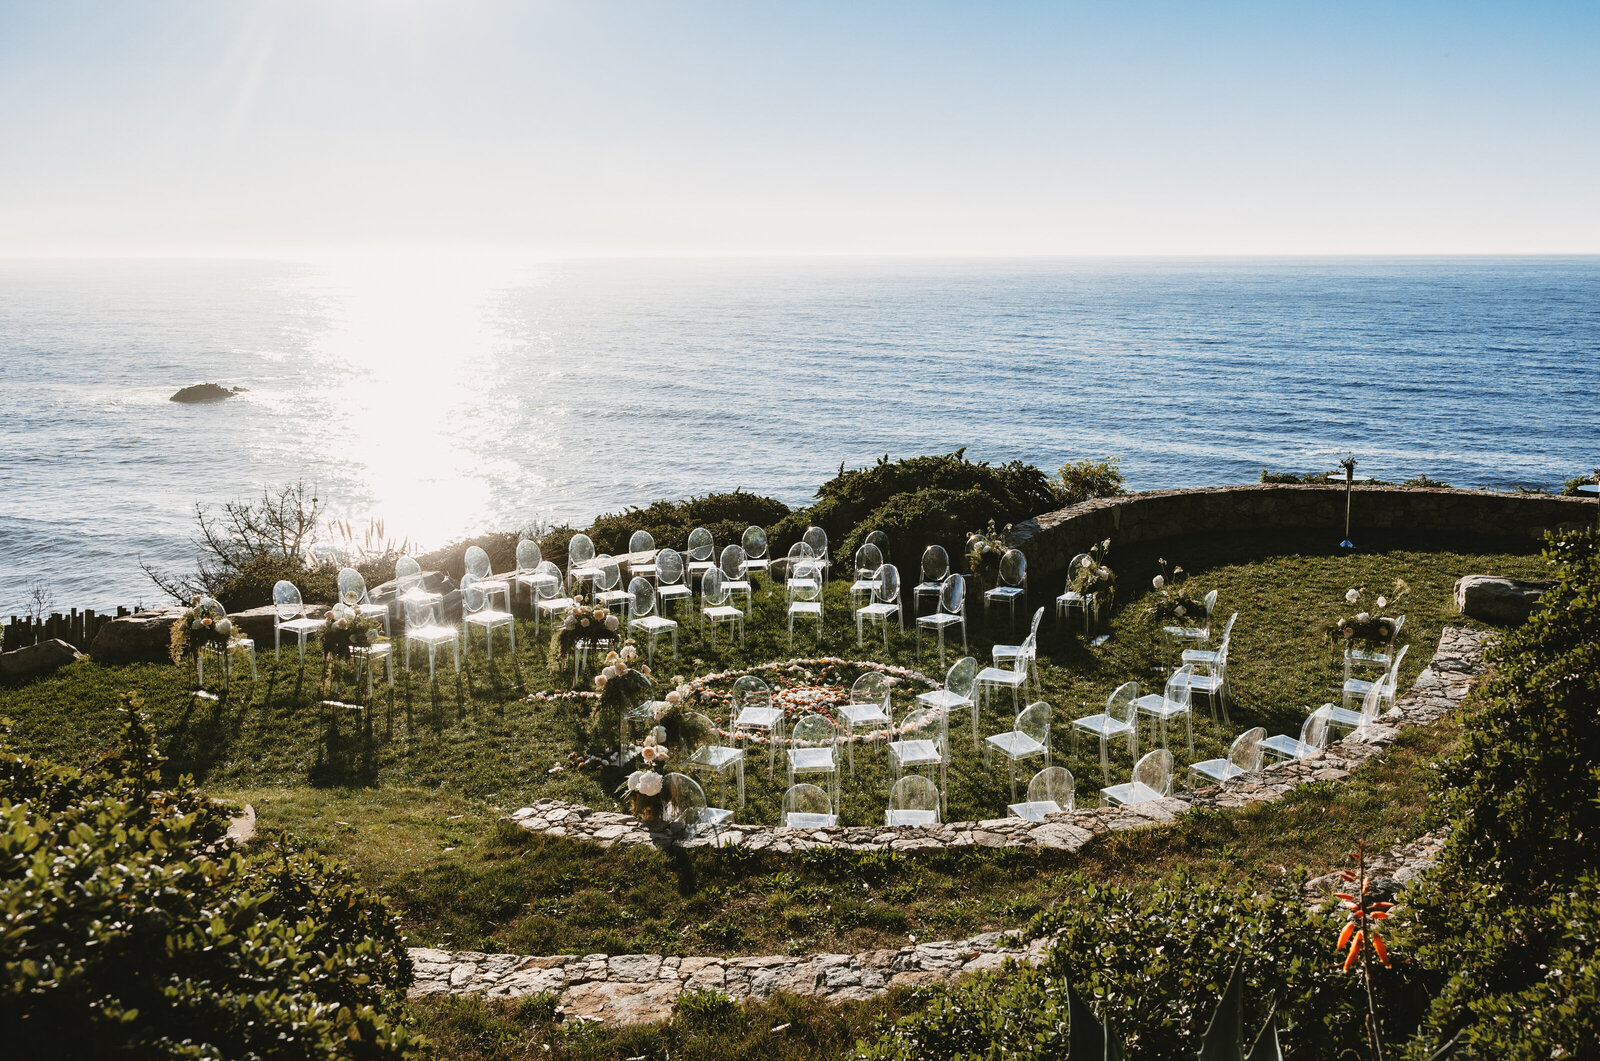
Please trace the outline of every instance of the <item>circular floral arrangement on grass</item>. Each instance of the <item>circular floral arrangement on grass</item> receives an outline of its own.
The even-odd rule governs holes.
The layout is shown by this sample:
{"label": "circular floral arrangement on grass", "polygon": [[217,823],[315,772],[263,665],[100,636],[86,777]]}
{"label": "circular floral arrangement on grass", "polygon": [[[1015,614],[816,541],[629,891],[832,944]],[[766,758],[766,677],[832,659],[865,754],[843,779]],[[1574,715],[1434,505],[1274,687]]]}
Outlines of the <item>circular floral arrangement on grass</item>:
{"label": "circular floral arrangement on grass", "polygon": [[686,682],[679,687],[679,695],[685,707],[705,714],[720,722],[727,721],[734,682],[748,674],[760,678],[772,689],[774,706],[782,709],[788,722],[806,713],[817,713],[838,725],[837,708],[849,703],[851,686],[861,675],[870,671],[885,674],[897,683],[906,683],[928,689],[940,688],[940,683],[912,669],[866,661],[854,661],[836,657],[791,659],[743,669],[723,671]]}

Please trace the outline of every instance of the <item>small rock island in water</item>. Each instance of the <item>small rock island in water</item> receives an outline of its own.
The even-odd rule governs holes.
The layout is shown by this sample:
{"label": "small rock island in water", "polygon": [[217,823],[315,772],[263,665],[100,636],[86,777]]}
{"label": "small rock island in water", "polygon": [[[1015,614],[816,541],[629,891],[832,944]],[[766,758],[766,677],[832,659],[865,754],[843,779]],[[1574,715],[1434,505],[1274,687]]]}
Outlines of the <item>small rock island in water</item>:
{"label": "small rock island in water", "polygon": [[199,403],[220,401],[244,392],[246,388],[238,387],[229,388],[215,383],[205,383],[182,388],[171,397],[171,401],[186,403]]}

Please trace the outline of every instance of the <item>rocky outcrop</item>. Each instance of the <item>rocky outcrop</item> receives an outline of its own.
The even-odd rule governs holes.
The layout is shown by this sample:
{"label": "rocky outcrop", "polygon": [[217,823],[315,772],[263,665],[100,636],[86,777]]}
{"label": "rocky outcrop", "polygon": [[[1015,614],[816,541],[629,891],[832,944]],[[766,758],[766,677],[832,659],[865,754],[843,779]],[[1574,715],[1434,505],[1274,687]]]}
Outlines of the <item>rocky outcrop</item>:
{"label": "rocky outcrop", "polygon": [[40,677],[52,673],[61,667],[86,657],[72,645],[59,639],[50,639],[0,654],[0,677],[11,679],[28,679]]}
{"label": "rocky outcrop", "polygon": [[138,661],[161,661],[170,659],[169,650],[172,624],[183,614],[181,609],[173,608],[142,612],[113,619],[103,626],[90,644],[89,653],[97,661],[106,664],[115,664]]}
{"label": "rocky outcrop", "polygon": [[1527,581],[1488,575],[1467,575],[1456,582],[1454,591],[1456,604],[1462,614],[1487,622],[1505,625],[1524,623],[1535,608],[1540,597],[1553,583],[1542,581]]}
{"label": "rocky outcrop", "polygon": [[176,392],[169,400],[182,403],[204,403],[221,401],[246,391],[241,387],[225,387],[216,383],[206,383],[184,387]]}

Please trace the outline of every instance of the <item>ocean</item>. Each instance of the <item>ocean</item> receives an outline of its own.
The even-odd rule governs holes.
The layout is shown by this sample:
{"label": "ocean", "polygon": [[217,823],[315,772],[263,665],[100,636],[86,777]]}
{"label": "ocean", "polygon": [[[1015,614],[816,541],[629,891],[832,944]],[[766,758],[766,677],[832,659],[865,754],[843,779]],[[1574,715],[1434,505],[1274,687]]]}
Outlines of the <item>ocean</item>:
{"label": "ocean", "polygon": [[[170,570],[193,566],[194,510],[302,479],[338,518],[382,518],[387,533],[431,548],[467,533],[589,518],[653,500],[743,488],[800,505],[842,465],[963,448],[976,460],[1024,460],[1052,470],[1070,459],[1117,456],[1133,489],[1254,482],[1262,470],[1319,471],[1353,451],[1361,473],[1398,481],[1420,474],[1461,486],[1553,486],[1600,465],[1600,258],[1027,260],[759,259],[538,259],[491,253],[399,250],[284,260],[0,260],[0,614],[20,614],[38,586],[59,609],[159,602],[141,562]],[[224,403],[185,406],[168,400],[179,387],[210,380],[247,389]]]}

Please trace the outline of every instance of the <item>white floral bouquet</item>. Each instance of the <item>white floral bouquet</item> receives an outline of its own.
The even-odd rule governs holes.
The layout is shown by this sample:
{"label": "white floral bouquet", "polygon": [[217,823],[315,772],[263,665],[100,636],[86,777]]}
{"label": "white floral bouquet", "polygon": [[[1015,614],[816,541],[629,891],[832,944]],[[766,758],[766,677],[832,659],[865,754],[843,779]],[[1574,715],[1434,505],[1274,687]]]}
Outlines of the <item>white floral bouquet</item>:
{"label": "white floral bouquet", "polygon": [[232,621],[223,613],[219,614],[203,605],[202,598],[196,597],[190,607],[174,622],[171,632],[170,653],[174,663],[193,662],[203,648],[211,646],[224,650],[237,633]]}
{"label": "white floral bouquet", "polygon": [[568,613],[553,637],[552,652],[558,661],[570,660],[580,640],[586,642],[596,649],[607,647],[618,642],[621,620],[617,615],[600,606],[578,603]]}
{"label": "white floral bouquet", "polygon": [[[1354,642],[1374,647],[1387,644],[1395,632],[1395,619],[1367,610],[1362,610],[1351,616],[1343,616],[1325,625],[1324,631],[1329,641],[1347,646]],[[1402,579],[1396,579],[1392,591],[1375,596],[1371,607],[1381,610],[1388,607],[1409,592],[1409,587]],[[1359,608],[1368,595],[1364,586],[1347,589],[1345,603]]]}
{"label": "white floral bouquet", "polygon": [[1103,600],[1109,600],[1115,589],[1115,575],[1108,563],[1112,540],[1108,538],[1090,547],[1079,561],[1077,569],[1071,573],[1071,587],[1084,598],[1094,595]]}
{"label": "white floral bouquet", "polygon": [[1147,610],[1147,618],[1156,622],[1173,620],[1182,622],[1192,618],[1203,617],[1205,613],[1204,594],[1198,591],[1187,591],[1188,575],[1181,565],[1170,564],[1165,558],[1158,558],[1159,571],[1150,581],[1155,595]]}

